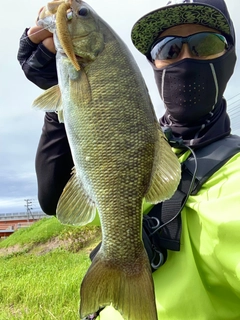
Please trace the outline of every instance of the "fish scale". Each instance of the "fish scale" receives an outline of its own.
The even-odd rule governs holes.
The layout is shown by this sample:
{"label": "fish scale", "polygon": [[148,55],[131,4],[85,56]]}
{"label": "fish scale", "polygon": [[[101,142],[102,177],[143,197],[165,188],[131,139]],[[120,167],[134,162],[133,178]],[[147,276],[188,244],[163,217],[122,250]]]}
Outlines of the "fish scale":
{"label": "fish scale", "polygon": [[[61,21],[65,19],[64,8],[69,9],[69,4],[64,3],[60,4],[56,14],[57,27],[54,33],[54,41],[57,51],[56,59],[59,84],[52,88],[35,100],[34,106],[47,111],[58,111],[59,120],[64,122],[75,167],[73,173],[60,198],[57,208],[57,216],[62,223],[84,225],[93,220],[97,211],[100,218],[102,233],[102,244],[82,282],[80,292],[80,319],[88,319],[99,313],[102,308],[111,305],[120,312],[124,320],[157,320],[157,315],[153,283],[149,261],[142,240],[142,203],[144,198],[151,203],[157,203],[170,197],[176,189],[180,178],[180,166],[178,160],[164,137],[158,122],[142,75],[128,48],[118,36],[85,2],[72,0],[70,4],[72,11],[72,19],[61,25]],[[69,48],[73,48],[80,70],[77,65]],[[64,54],[65,47],[67,55]]]}

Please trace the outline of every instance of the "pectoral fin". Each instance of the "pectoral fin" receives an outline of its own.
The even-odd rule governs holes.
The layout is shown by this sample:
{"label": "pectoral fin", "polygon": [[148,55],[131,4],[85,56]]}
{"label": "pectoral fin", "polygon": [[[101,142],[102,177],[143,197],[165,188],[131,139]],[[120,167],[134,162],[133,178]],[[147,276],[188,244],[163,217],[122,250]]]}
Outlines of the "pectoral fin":
{"label": "pectoral fin", "polygon": [[33,108],[39,109],[46,112],[57,112],[58,114],[59,122],[64,122],[63,119],[62,99],[60,89],[58,85],[55,85],[47,90],[37,98],[34,101],[32,105]]}
{"label": "pectoral fin", "polygon": [[86,72],[83,69],[78,72],[78,79],[75,80],[70,78],[69,82],[70,86],[70,95],[73,101],[75,101],[81,104],[82,107],[85,105],[83,104],[87,105],[91,102],[92,98],[91,86],[90,86]]}
{"label": "pectoral fin", "polygon": [[146,201],[155,204],[170,198],[176,190],[180,180],[181,174],[181,169],[180,164],[178,159],[172,150],[164,135],[160,129],[158,129],[158,140],[156,146],[154,162],[152,176],[150,187],[145,197]]}
{"label": "pectoral fin", "polygon": [[57,208],[57,217],[61,223],[81,226],[85,225],[90,222],[95,218],[96,212],[96,207],[94,202],[90,199],[83,186],[77,177],[74,169],[73,174],[63,191],[58,203]]}
{"label": "pectoral fin", "polygon": [[61,93],[60,89],[58,85],[56,85],[48,89],[37,98],[34,101],[32,106],[34,107],[32,108],[40,109],[47,112],[53,112],[57,111],[61,109],[62,101],[61,97]]}

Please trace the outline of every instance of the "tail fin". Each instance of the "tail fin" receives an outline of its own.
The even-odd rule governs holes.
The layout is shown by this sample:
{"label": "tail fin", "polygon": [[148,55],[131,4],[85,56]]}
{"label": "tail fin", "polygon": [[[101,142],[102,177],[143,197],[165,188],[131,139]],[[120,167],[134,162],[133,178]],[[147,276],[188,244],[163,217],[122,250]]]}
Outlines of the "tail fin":
{"label": "tail fin", "polygon": [[134,264],[121,264],[114,261],[104,260],[102,256],[101,252],[98,253],[84,278],[81,286],[80,295],[81,300],[80,305],[80,315],[81,319],[85,319],[91,314],[96,313],[105,307],[111,305],[120,312],[124,320],[157,320],[157,316],[153,283],[150,266],[144,248],[141,260]]}

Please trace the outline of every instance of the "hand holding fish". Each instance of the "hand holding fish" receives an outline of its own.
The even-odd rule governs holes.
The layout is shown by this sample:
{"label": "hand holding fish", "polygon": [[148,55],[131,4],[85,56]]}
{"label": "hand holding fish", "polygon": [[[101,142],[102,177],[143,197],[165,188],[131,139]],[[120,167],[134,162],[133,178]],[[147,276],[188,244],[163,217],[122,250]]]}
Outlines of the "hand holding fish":
{"label": "hand holding fish", "polygon": [[[45,44],[44,44],[51,52],[56,52],[54,45],[52,33],[47,30],[46,30],[39,26],[34,26],[29,29],[27,34],[28,34],[29,39],[34,43],[38,44],[42,42],[43,44],[45,41]],[[54,47],[54,51],[53,50]]]}
{"label": "hand holding fish", "polygon": [[37,20],[35,26],[30,27],[27,33],[28,36],[31,41],[36,44],[42,43],[50,52],[55,53],[56,53],[55,46],[53,40],[53,36],[52,32],[51,32],[39,25],[38,24],[39,16],[42,11],[44,7],[42,7],[39,11]]}

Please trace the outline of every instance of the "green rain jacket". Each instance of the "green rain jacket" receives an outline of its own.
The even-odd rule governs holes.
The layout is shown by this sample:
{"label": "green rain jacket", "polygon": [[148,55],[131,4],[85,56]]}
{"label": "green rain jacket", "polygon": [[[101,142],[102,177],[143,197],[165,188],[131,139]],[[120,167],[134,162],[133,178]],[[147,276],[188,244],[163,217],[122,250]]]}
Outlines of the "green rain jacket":
{"label": "green rain jacket", "polygon": [[[190,196],[182,212],[182,223],[181,248],[179,252],[173,251],[168,251],[168,258],[165,264],[153,273],[158,314],[158,320],[240,320],[240,314],[240,152],[234,156],[206,181],[197,195]],[[97,320],[123,320],[118,312],[111,307],[107,307],[100,314]],[[185,160],[187,153],[180,158],[181,162]],[[149,210],[145,204],[145,213]]]}

